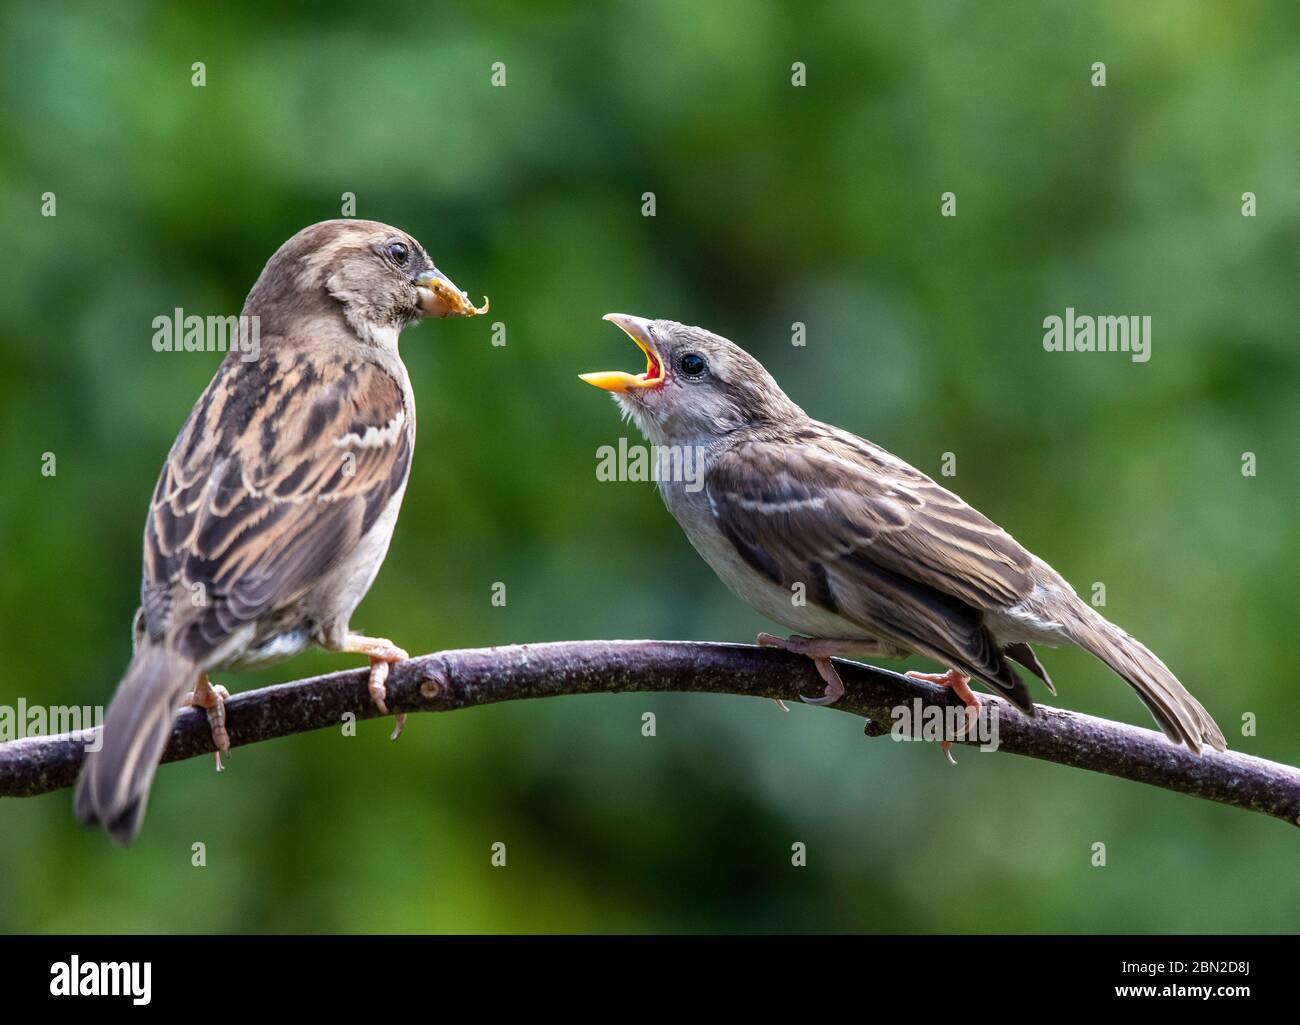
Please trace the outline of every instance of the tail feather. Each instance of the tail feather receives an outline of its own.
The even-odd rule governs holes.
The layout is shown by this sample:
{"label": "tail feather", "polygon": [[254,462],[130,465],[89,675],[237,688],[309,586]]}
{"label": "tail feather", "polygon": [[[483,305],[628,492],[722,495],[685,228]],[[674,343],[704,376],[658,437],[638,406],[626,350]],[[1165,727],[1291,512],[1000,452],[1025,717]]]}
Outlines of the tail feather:
{"label": "tail feather", "polygon": [[1011,659],[1028,669],[1041,680],[1052,695],[1056,695],[1057,691],[1050,677],[1029,644],[1022,642],[1007,645],[1003,650],[1003,655],[1007,658]]}
{"label": "tail feather", "polygon": [[1133,688],[1172,742],[1185,744],[1199,754],[1205,742],[1220,752],[1226,750],[1226,741],[1220,728],[1196,698],[1192,696],[1162,661],[1143,644],[1107,620],[1089,606],[1080,603],[1082,621],[1074,637],[1075,642],[1098,658]]}
{"label": "tail feather", "polygon": [[193,686],[198,672],[193,664],[164,646],[148,644],[139,647],[108,709],[102,731],[102,749],[88,755],[75,791],[74,810],[82,823],[100,823],[115,841],[127,845],[136,837],[142,824],[150,786],[170,733],[176,708],[186,690]]}

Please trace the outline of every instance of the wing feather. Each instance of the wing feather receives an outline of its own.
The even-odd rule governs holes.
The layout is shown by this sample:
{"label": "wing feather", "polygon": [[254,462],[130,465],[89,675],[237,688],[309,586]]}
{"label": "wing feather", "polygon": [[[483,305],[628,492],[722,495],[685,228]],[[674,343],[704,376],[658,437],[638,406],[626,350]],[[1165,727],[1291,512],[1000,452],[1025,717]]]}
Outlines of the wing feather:
{"label": "wing feather", "polygon": [[872,444],[825,424],[788,437],[769,431],[732,444],[709,465],[705,481],[711,508],[725,536],[754,568],[785,588],[811,581],[810,598],[831,611],[909,649],[919,651],[990,684],[1023,707],[1030,706],[1026,687],[1009,665],[984,624],[984,612],[1016,604],[1033,590],[1033,557],[999,527],[919,471]]}

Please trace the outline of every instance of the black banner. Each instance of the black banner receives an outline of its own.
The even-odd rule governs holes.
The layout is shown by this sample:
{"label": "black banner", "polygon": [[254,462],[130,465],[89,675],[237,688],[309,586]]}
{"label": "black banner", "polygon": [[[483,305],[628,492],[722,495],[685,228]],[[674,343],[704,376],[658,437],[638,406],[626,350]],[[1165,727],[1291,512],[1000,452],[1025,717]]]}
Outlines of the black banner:
{"label": "black banner", "polygon": [[832,998],[860,1005],[865,1014],[887,1009],[995,1009],[1040,1000],[1073,1010],[1125,1005],[1163,1005],[1183,1013],[1195,1004],[1225,1012],[1257,1000],[1284,1001],[1294,995],[1296,937],[866,936],[768,937],[436,937],[417,936],[182,936],[6,937],[0,940],[0,971],[6,1007],[87,1010],[111,1004],[129,1012],[210,1008],[220,1014],[248,1010],[261,1000],[297,1011],[396,1008],[427,997],[431,1013],[445,1000],[470,1001],[483,1013],[563,1013],[567,1010],[637,1008],[671,1014],[720,1000],[732,1011],[753,1005],[766,1013],[814,1014]]}

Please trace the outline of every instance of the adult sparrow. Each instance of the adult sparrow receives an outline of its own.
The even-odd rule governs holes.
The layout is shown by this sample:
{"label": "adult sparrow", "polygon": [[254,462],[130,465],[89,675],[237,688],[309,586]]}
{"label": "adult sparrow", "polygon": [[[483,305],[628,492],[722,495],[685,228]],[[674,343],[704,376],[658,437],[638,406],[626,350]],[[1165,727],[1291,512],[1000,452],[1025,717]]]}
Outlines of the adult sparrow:
{"label": "adult sparrow", "polygon": [[762,634],[759,642],[812,656],[827,688],[813,703],[831,703],[844,693],[831,654],[924,655],[949,668],[944,674],[908,674],[953,688],[972,712],[979,706],[967,683],[975,677],[1032,716],[1029,690],[1008,662],[1017,662],[1055,689],[1030,645],[1076,645],[1095,655],[1133,688],[1169,738],[1199,753],[1204,742],[1223,751],[1224,737],[1215,722],[1158,657],[1079,598],[1064,578],[993,522],[915,468],[869,441],[807,416],[754,358],[731,342],[696,326],[607,314],[647,355],[643,373],[603,372],[580,375],[589,383],[611,392],[624,412],[676,467],[700,462],[699,474],[659,473],[659,488],[664,501],[700,555],[736,594],[766,616],[806,635],[782,639]]}
{"label": "adult sparrow", "polygon": [[88,756],[75,792],[75,812],[83,822],[99,822],[117,842],[129,843],[140,830],[151,782],[181,701],[207,709],[219,760],[229,749],[223,700],[229,694],[207,678],[213,671],[263,665],[290,657],[314,643],[330,651],[366,654],[371,660],[370,693],[384,713],[388,664],[408,656],[389,640],[354,633],[348,620],[374,580],[388,548],[409,473],[415,434],[415,400],[397,345],[401,330],[423,317],[469,316],[481,312],[431,262],[420,242],[396,228],[372,221],[334,219],[307,227],[288,240],[267,263],[244,304],[242,341],[256,336],[260,353],[232,347],[179,433],[159,476],[145,526],[141,607],[135,617],[135,654],[104,719],[102,749]]}

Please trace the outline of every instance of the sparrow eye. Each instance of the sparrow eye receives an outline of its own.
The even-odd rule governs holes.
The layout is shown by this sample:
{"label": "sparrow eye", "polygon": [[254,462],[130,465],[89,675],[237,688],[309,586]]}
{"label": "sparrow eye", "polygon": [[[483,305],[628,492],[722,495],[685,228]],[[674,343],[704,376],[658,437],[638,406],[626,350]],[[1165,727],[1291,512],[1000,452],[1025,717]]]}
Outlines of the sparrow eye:
{"label": "sparrow eye", "polygon": [[684,374],[688,376],[698,376],[704,372],[707,368],[706,360],[701,355],[694,353],[686,353],[679,359],[678,364],[679,370]]}
{"label": "sparrow eye", "polygon": [[388,253],[393,260],[400,266],[405,265],[409,257],[409,249],[403,242],[392,242],[387,248]]}

